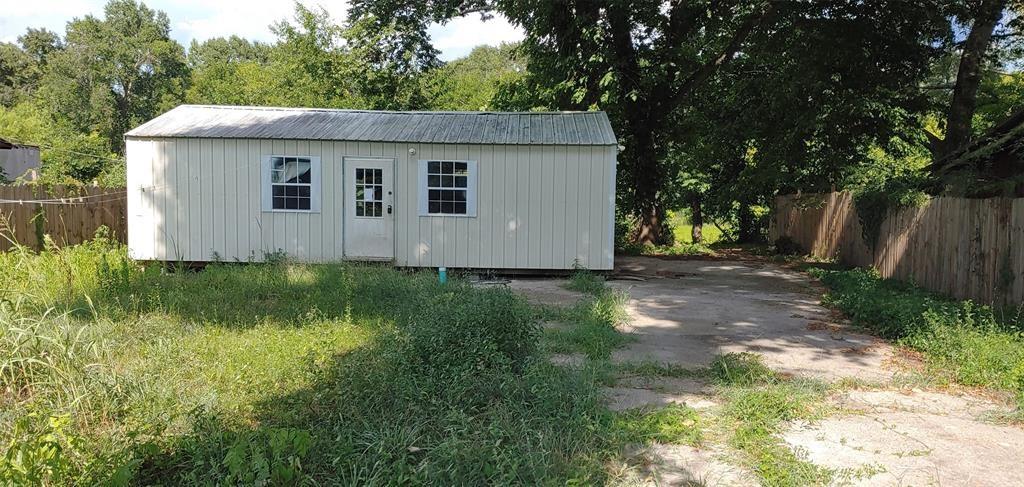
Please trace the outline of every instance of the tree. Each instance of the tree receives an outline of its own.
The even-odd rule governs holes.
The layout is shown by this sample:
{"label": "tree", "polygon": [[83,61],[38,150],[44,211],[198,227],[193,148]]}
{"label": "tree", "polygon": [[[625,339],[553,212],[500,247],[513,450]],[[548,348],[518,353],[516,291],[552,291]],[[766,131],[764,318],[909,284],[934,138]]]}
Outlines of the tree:
{"label": "tree", "polygon": [[233,35],[227,38],[221,37],[208,39],[202,42],[192,41],[189,48],[187,58],[190,68],[197,69],[212,65],[252,62],[263,64],[268,62],[271,50],[270,45],[257,41],[252,41]]}
{"label": "tree", "polygon": [[234,36],[228,38],[213,38],[201,43],[193,41],[189,49],[188,62],[191,69],[191,77],[185,97],[186,102],[196,104],[257,105],[286,105],[286,102],[276,97],[280,92],[274,69],[270,62],[273,46],[258,42],[253,42]]}
{"label": "tree", "polygon": [[427,95],[431,108],[439,110],[494,110],[500,108],[499,92],[504,87],[521,81],[526,72],[526,62],[517,51],[517,44],[503,44],[497,47],[479,46],[473,49],[466,57],[454,60],[430,72],[425,79]]}
{"label": "tree", "polygon": [[739,240],[757,239],[761,234],[757,212],[771,205],[774,195],[782,192],[827,191],[843,185],[850,173],[862,165],[870,148],[921,138],[919,120],[929,108],[928,100],[917,87],[928,75],[935,54],[932,46],[949,28],[944,16],[927,3],[834,1],[830,2],[791,2],[777,6],[774,22],[751,37],[743,51],[693,95],[690,110],[678,112],[669,124],[677,129],[670,139],[670,156],[665,167],[671,174],[678,174],[668,199],[673,207],[690,207],[692,212],[735,223]]}
{"label": "tree", "polygon": [[112,0],[105,6],[103,19],[90,16],[75,19],[68,23],[64,49],[49,54],[48,67],[41,83],[40,96],[51,115],[82,133],[97,132],[108,140],[111,151],[123,153],[123,133],[134,126],[177,104],[182,100],[188,73],[183,48],[169,37],[169,20],[165,14],[130,0]]}
{"label": "tree", "polygon": [[956,77],[946,115],[946,136],[941,140],[932,133],[933,154],[936,160],[943,160],[968,143],[972,135],[972,124],[977,102],[977,93],[982,79],[983,71],[993,34],[1007,4],[1007,0],[978,0],[958,14],[962,17],[970,20],[971,26],[968,34],[962,45]]}
{"label": "tree", "polygon": [[14,44],[8,43],[0,43],[0,106],[9,107],[13,106],[27,97],[33,90],[33,80],[38,78],[38,67],[33,61],[30,55]]}
{"label": "tree", "polygon": [[691,94],[735,56],[751,33],[771,18],[772,2],[673,2],[663,8],[660,2],[634,2],[623,0],[596,2],[585,0],[559,2],[450,0],[409,3],[392,0],[362,0],[354,2],[351,12],[354,18],[373,17],[410,33],[420,52],[429,53],[431,49],[426,32],[427,25],[471,13],[489,14],[496,11],[527,31],[522,50],[528,56],[531,84],[546,87],[536,102],[560,109],[602,108],[609,112],[625,149],[620,156],[620,203],[640,220],[637,241],[660,243],[671,238],[670,232],[664,232],[665,190],[670,178],[661,163],[666,153],[667,121],[675,111],[687,109]]}
{"label": "tree", "polygon": [[57,124],[46,114],[30,102],[23,102],[11,108],[0,108],[0,136],[18,142],[41,145],[42,171],[41,180],[48,183],[61,184],[91,183],[96,181],[105,186],[125,186],[124,163],[108,150],[107,141],[97,134],[83,134]]}
{"label": "tree", "polygon": [[25,53],[32,57],[33,61],[38,65],[42,67],[46,66],[48,60],[51,55],[64,49],[64,45],[59,35],[44,28],[38,29],[32,28],[28,28],[25,34],[19,36],[18,41]]}

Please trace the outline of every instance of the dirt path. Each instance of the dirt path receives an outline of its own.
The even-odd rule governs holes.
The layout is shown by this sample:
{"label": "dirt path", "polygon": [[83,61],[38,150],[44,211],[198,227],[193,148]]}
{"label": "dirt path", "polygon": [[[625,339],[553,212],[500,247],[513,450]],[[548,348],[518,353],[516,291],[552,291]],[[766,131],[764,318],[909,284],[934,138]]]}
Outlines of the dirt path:
{"label": "dirt path", "polygon": [[[846,322],[820,305],[821,288],[805,276],[767,263],[753,261],[673,260],[621,256],[609,286],[629,294],[627,330],[636,340],[613,354],[612,361],[619,364],[650,362],[693,368],[707,366],[716,356],[732,352],[750,352],[760,355],[767,366],[788,376],[813,378],[827,382],[856,378],[857,387],[840,389],[825,400],[838,412],[818,421],[787,423],[779,439],[802,459],[835,470],[857,473],[835,477],[843,485],[1024,485],[1024,470],[1018,467],[1024,453],[1024,428],[998,422],[1009,411],[1006,404],[980,397],[899,387],[901,371],[894,358],[896,350],[884,341],[852,330]],[[656,444],[627,453],[628,462],[641,466],[642,480],[663,485],[679,485],[695,479],[707,485],[756,485],[756,475],[734,462],[736,454],[720,443],[701,447]],[[624,377],[607,391],[610,408],[617,410],[681,403],[700,411],[714,411],[722,402],[711,385],[690,379]],[[544,304],[570,304],[582,296],[560,288],[562,281],[514,281],[512,288]]]}

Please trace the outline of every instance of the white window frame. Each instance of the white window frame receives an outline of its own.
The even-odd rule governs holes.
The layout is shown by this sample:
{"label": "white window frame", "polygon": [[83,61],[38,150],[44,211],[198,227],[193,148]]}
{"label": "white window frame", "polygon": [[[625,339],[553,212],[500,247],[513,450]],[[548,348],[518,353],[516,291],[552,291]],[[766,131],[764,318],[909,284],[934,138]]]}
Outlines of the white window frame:
{"label": "white window frame", "polygon": [[[477,170],[477,161],[439,158],[418,160],[418,210],[419,216],[428,217],[457,217],[472,218],[477,216],[477,187],[478,183]],[[456,213],[429,213],[428,166],[429,162],[458,162],[467,164],[466,207],[466,214]],[[443,188],[449,190],[454,189],[459,190],[463,188]]]}
{"label": "white window frame", "polygon": [[[287,213],[319,213],[321,208],[321,160],[319,156],[299,155],[292,154],[286,155],[263,155],[261,167],[262,205],[262,212]],[[304,158],[310,160],[310,209],[273,209],[273,189],[271,160],[276,157]]]}

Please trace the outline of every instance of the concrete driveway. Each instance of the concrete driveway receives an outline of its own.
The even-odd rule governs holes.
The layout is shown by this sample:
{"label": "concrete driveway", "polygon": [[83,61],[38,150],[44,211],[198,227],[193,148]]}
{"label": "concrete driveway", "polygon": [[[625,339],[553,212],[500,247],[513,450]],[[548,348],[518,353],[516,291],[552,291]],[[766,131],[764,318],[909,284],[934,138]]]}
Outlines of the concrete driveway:
{"label": "concrete driveway", "polygon": [[618,257],[615,275],[609,283],[612,287],[626,292],[631,298],[627,307],[631,320],[625,330],[636,337],[637,341],[614,355],[613,361],[652,361],[691,367],[707,365],[717,355],[733,352],[753,352],[761,355],[767,365],[783,373],[832,380],[847,377],[873,382],[887,381],[893,375],[889,364],[893,349],[882,340],[853,331],[845,322],[820,305],[820,293],[806,276],[766,263],[751,261],[671,260],[642,257]]}
{"label": "concrete driveway", "polygon": [[[1013,405],[963,389],[920,390],[892,378],[901,371],[893,345],[851,329],[843,318],[830,312],[819,304],[823,289],[801,273],[757,260],[674,260],[640,257],[618,257],[616,271],[610,278],[609,285],[628,294],[629,323],[623,329],[637,339],[613,354],[613,362],[658,362],[690,367],[707,366],[717,355],[732,352],[759,353],[766,365],[782,373],[831,381],[850,377],[864,381],[860,387],[842,388],[825,399],[842,412],[811,423],[795,422],[786,425],[779,439],[801,457],[837,471],[869,472],[837,480],[838,484],[873,486],[906,485],[1024,485],[1024,471],[1018,463],[1024,452],[1024,428],[998,421],[1009,412]],[[726,445],[710,444],[699,447],[656,444],[643,448],[630,463],[641,466],[649,484],[681,485],[698,478],[706,485],[758,485],[755,474],[734,463],[735,455]],[[607,391],[609,407],[616,410],[682,404],[701,411],[715,409],[721,400],[711,385],[690,379],[623,377]],[[515,279],[510,287],[534,302],[550,305],[568,305],[585,296],[562,288],[566,280]]]}

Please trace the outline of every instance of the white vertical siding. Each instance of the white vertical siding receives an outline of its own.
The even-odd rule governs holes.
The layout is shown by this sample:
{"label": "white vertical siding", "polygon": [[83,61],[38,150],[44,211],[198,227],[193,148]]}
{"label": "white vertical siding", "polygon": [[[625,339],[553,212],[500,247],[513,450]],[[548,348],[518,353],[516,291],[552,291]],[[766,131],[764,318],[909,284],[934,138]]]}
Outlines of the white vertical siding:
{"label": "white vertical siding", "polygon": [[[265,253],[283,250],[292,258],[315,262],[343,260],[344,157],[394,157],[395,263],[402,266],[439,266],[481,268],[569,269],[574,261],[593,269],[611,269],[613,262],[615,147],[407,144],[328,141],[231,139],[128,139],[129,247],[138,259],[207,261],[216,256],[227,261],[263,260]],[[271,154],[320,156],[321,163],[321,210],[317,213],[261,212],[261,157]],[[477,160],[477,217],[418,216],[417,161],[424,159]]]}

